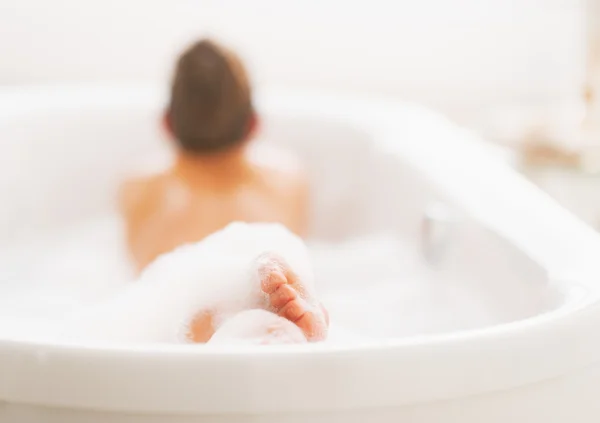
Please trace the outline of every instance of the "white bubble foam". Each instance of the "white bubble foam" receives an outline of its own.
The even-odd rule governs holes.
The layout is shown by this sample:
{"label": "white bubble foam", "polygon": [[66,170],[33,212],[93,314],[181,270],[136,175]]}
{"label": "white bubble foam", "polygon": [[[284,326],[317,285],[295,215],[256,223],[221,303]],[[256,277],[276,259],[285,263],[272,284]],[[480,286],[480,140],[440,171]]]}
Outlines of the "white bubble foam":
{"label": "white bubble foam", "polygon": [[262,253],[269,251],[275,252],[285,259],[303,279],[308,288],[312,289],[312,270],[307,250],[301,240],[279,225],[262,224],[252,225],[237,223],[229,226],[199,243],[186,245],[162,256],[149,266],[136,281],[129,284],[114,298],[82,313],[78,313],[66,333],[78,339],[82,337],[123,342],[183,342],[188,325],[196,314],[203,310],[217,310],[217,317],[224,319],[246,309],[260,307],[265,298],[261,292],[256,259]]}
{"label": "white bubble foam", "polygon": [[[273,251],[283,256],[316,296],[322,299],[329,311],[332,324],[328,342],[360,342],[371,339],[407,336],[484,326],[497,321],[481,301],[459,283],[440,283],[440,275],[423,266],[416,249],[390,236],[375,236],[362,238],[336,245],[313,243],[308,247],[277,225],[234,225],[198,244],[185,246],[155,261],[135,283],[122,244],[122,230],[119,219],[114,216],[76,225],[71,228],[17,245],[0,253],[0,337],[49,339],[57,336],[78,342],[107,342],[130,343],[181,342],[191,317],[203,308],[220,308],[224,319],[245,309],[258,307],[259,287],[254,259],[265,251]],[[240,319],[229,324],[228,329],[239,328]]]}
{"label": "white bubble foam", "polygon": [[278,316],[270,312],[260,309],[250,309],[239,313],[226,320],[222,326],[221,325],[208,343],[212,345],[219,344],[231,344],[236,345],[241,344],[262,345],[306,343],[307,341],[300,328],[288,320]]}

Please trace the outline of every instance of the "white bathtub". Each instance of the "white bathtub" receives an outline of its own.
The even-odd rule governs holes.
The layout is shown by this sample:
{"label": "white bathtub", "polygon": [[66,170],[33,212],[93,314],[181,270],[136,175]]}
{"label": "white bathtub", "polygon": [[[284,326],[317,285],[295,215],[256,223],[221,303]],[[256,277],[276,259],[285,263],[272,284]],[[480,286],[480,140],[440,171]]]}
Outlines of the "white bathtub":
{"label": "white bathtub", "polygon": [[[383,230],[396,234],[423,252],[443,281],[458,280],[468,289],[479,293],[484,306],[494,309],[500,324],[350,346],[314,345],[299,347],[211,351],[175,345],[147,348],[107,346],[86,348],[63,344],[0,339],[0,422],[224,422],[342,422],[413,423],[598,422],[600,418],[600,338],[595,335],[600,324],[598,296],[600,237],[516,174],[467,132],[426,110],[395,103],[372,102],[279,91],[260,95],[259,108],[265,115],[265,138],[294,147],[306,158],[314,183],[313,237],[332,240]],[[0,237],[4,245],[111,209],[116,186],[131,157],[161,148],[157,119],[163,100],[160,93],[141,87],[70,87],[4,89],[0,93],[0,145],[3,151],[0,169]],[[437,202],[450,217],[438,215],[429,207]]]}

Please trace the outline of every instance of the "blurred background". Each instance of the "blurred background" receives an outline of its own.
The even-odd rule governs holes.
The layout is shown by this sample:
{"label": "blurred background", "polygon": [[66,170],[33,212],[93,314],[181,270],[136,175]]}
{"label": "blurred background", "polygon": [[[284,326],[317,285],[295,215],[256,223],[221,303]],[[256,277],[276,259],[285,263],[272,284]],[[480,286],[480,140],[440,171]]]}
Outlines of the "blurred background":
{"label": "blurred background", "polygon": [[11,84],[101,80],[161,80],[167,77],[175,57],[185,44],[198,36],[211,34],[238,49],[251,66],[257,84],[287,85],[409,99],[433,106],[461,122],[476,122],[494,108],[516,106],[533,108],[570,102],[581,95],[586,53],[584,28],[586,13],[584,0],[276,0],[86,0],[0,0],[0,84]]}
{"label": "blurred background", "polygon": [[[187,43],[200,36],[211,35],[237,49],[248,63],[256,85],[287,86],[407,100],[422,103],[483,134],[485,139],[511,146],[511,152],[519,152],[531,128],[543,128],[547,138],[562,145],[579,145],[582,117],[595,124],[596,119],[589,102],[598,67],[595,55],[599,0],[255,0],[87,0],[0,0],[0,85],[103,81],[167,82],[175,57]],[[560,165],[526,170],[529,177],[592,224],[600,224],[600,204],[592,205],[589,198],[600,186],[581,166],[565,170]]]}

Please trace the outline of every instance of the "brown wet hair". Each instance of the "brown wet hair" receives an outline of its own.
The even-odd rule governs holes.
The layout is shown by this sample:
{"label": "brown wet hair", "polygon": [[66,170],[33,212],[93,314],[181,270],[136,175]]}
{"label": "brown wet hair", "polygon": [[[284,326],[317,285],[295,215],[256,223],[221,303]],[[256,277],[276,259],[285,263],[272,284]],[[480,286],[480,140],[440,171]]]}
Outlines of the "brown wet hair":
{"label": "brown wet hair", "polygon": [[180,148],[187,153],[196,154],[204,154],[222,151],[244,142],[252,128],[254,116],[249,80],[245,69],[241,61],[235,54],[211,40],[203,39],[190,46],[178,59],[171,88],[171,98],[167,113],[168,122]]}

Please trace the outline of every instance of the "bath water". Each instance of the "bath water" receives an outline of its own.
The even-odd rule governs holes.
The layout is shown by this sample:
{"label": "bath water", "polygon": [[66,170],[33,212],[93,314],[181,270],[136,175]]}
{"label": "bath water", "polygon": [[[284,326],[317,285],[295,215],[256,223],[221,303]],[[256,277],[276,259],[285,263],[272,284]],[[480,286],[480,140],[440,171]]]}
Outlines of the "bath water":
{"label": "bath water", "polygon": [[[99,321],[95,312],[108,304],[115,308],[113,298],[124,297],[123,291],[132,291],[131,285],[135,277],[124,248],[121,221],[115,216],[108,216],[74,224],[66,229],[17,243],[0,251],[0,338],[52,338],[74,316],[89,316],[95,313],[96,319],[77,319],[82,326],[93,324],[103,329],[90,332],[103,335],[115,342],[147,341],[155,336],[157,342],[177,342],[177,333],[171,339],[163,334],[170,329],[163,327],[166,313],[185,313],[184,307],[199,306],[183,294],[168,307],[157,308],[162,295],[159,289],[148,295],[148,301],[122,302],[124,308],[136,304],[129,316],[138,316],[138,326],[130,326],[122,321],[123,312],[113,313],[114,321]],[[308,242],[318,295],[330,312],[332,326],[329,342],[355,342],[442,332],[486,326],[498,322],[479,298],[460,284],[445,280],[440,284],[440,275],[422,263],[415,247],[389,235],[373,235],[336,244]],[[130,329],[139,326],[143,319],[147,324],[147,332],[133,334]],[[173,287],[179,279],[175,273]],[[229,286],[223,289],[239,289]]]}

